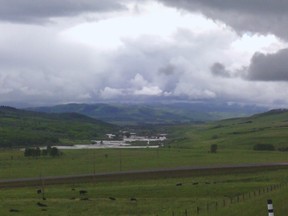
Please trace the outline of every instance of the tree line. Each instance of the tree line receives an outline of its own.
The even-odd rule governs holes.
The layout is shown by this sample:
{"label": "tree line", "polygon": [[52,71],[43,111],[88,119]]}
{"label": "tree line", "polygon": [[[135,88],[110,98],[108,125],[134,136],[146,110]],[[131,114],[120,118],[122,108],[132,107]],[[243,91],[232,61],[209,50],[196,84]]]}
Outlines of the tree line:
{"label": "tree line", "polygon": [[63,152],[59,151],[59,149],[55,147],[47,146],[46,149],[40,149],[39,147],[33,148],[25,148],[24,152],[24,156],[27,157],[33,157],[48,156],[55,157],[63,155]]}

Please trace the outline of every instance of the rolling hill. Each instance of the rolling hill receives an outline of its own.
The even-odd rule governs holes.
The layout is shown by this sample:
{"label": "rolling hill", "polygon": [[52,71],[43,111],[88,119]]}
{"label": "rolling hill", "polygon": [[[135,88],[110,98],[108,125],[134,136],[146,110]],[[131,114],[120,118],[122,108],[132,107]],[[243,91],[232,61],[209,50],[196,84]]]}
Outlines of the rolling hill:
{"label": "rolling hill", "polygon": [[176,126],[170,129],[171,139],[170,145],[174,146],[192,148],[203,149],[208,150],[212,144],[217,144],[219,149],[223,150],[228,149],[233,150],[237,149],[250,150],[257,145],[271,145],[275,147],[275,150],[288,150],[288,110],[284,109],[279,109],[253,115],[249,117],[235,118],[218,121],[200,125],[189,125]]}
{"label": "rolling hill", "polygon": [[25,110],[15,109],[16,108],[2,106],[0,109],[0,147],[6,147],[42,145],[76,142],[82,140],[89,140],[103,137],[105,133],[113,131],[116,127],[115,126],[80,114],[74,113],[53,114],[34,112]]}
{"label": "rolling hill", "polygon": [[233,117],[245,116],[261,112],[265,110],[264,108],[249,106],[230,105],[219,103],[210,103],[207,102],[203,103],[161,103],[139,104],[66,104],[47,107],[36,107],[27,109],[33,111],[51,113],[58,113],[73,112],[78,113],[114,124],[121,125],[169,124],[190,123],[196,123],[216,120]]}

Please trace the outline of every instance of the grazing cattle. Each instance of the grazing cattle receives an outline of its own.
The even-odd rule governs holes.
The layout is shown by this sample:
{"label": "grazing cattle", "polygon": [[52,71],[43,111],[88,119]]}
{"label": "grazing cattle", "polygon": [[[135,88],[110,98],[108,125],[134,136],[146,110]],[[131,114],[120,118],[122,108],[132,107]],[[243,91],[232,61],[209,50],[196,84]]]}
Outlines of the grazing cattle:
{"label": "grazing cattle", "polygon": [[37,194],[41,194],[42,192],[41,188],[40,190],[39,188],[37,191]]}
{"label": "grazing cattle", "polygon": [[10,212],[20,212],[20,210],[16,209],[10,209]]}
{"label": "grazing cattle", "polygon": [[111,197],[109,197],[110,200],[115,201],[116,199],[117,198]]}
{"label": "grazing cattle", "polygon": [[193,185],[198,185],[200,183],[198,182],[194,182]]}
{"label": "grazing cattle", "polygon": [[80,190],[79,193],[80,195],[84,195],[88,193],[86,190]]}
{"label": "grazing cattle", "polygon": [[39,202],[37,202],[37,205],[40,207],[47,207],[47,205]]}
{"label": "grazing cattle", "polygon": [[182,186],[182,183],[177,183],[176,186]]}
{"label": "grazing cattle", "polygon": [[130,201],[132,201],[136,202],[137,200],[137,199],[132,197],[131,199],[130,197]]}
{"label": "grazing cattle", "polygon": [[70,189],[73,191],[75,191],[75,188]]}

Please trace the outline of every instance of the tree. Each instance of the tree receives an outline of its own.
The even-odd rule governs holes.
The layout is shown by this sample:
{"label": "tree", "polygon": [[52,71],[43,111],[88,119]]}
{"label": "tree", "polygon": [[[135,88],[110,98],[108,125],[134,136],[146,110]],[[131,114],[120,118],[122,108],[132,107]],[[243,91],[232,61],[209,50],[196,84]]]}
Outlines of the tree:
{"label": "tree", "polygon": [[41,156],[41,151],[39,147],[36,147],[35,151],[34,149],[34,155],[33,156],[37,157]]}
{"label": "tree", "polygon": [[55,147],[52,147],[50,152],[50,156],[55,157],[60,155],[60,154],[59,150]]}
{"label": "tree", "polygon": [[131,133],[129,132],[125,132],[124,135],[125,137],[130,138],[131,137]]}
{"label": "tree", "polygon": [[41,155],[43,156],[47,156],[48,154],[48,153],[47,149],[44,149],[40,152],[42,152]]}
{"label": "tree", "polygon": [[56,147],[47,146],[47,149],[45,149],[41,150],[39,147],[33,148],[25,148],[24,155],[25,157],[29,157],[33,156],[31,157],[48,156],[46,155],[53,157],[59,156],[64,154],[63,153],[59,151]]}
{"label": "tree", "polygon": [[218,144],[212,144],[210,147],[210,152],[213,153],[217,153],[218,146],[216,145]]}
{"label": "tree", "polygon": [[25,148],[24,155],[25,157],[29,157],[32,156],[32,149],[28,148]]}

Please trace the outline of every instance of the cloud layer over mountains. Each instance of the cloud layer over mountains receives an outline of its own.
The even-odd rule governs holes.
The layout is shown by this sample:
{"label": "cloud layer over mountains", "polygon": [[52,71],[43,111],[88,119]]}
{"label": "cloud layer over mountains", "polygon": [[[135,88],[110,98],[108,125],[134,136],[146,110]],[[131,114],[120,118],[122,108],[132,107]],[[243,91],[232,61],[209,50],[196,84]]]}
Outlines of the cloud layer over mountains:
{"label": "cloud layer over mountains", "polygon": [[74,102],[124,101],[161,100],[219,100],[229,102],[264,104],[274,106],[283,106],[288,104],[288,99],[285,93],[288,86],[288,55],[287,46],[288,34],[285,27],[288,23],[288,3],[280,0],[271,1],[189,0],[158,0],[151,1],[145,0],[93,1],[83,0],[47,1],[38,4],[31,0],[13,1],[1,1],[0,14],[0,104],[13,103],[39,105]]}

